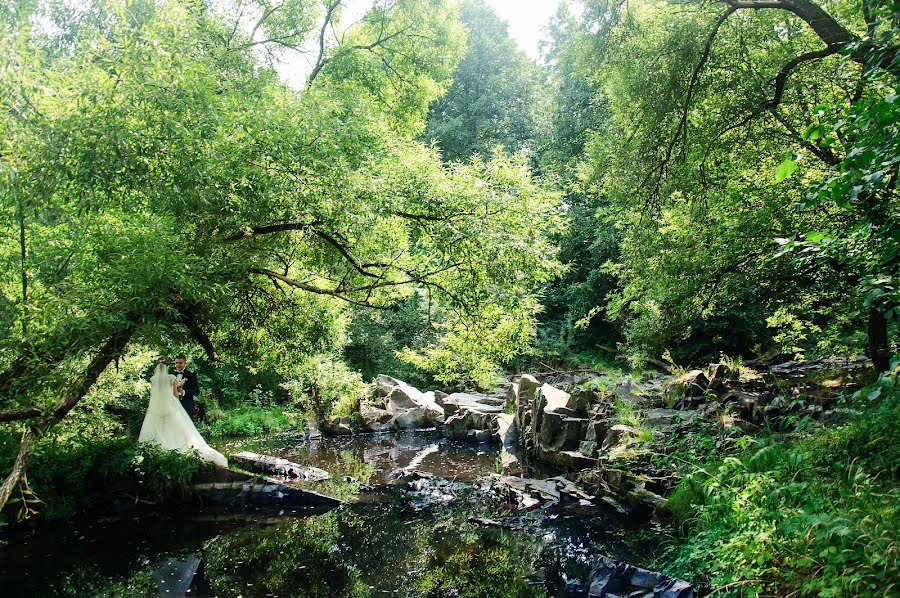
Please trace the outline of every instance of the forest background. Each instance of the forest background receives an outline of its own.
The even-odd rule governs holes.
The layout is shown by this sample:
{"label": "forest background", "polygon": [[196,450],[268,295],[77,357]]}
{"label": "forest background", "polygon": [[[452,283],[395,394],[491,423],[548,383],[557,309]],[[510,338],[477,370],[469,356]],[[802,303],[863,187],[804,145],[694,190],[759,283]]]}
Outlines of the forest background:
{"label": "forest background", "polygon": [[[351,24],[338,1],[111,0],[80,5],[59,1],[19,0],[0,6],[0,330],[0,417],[6,480],[0,490],[0,506],[15,493],[30,496],[24,473],[32,455],[46,463],[77,453],[85,470],[135,432],[146,404],[148,371],[156,353],[187,352],[200,378],[201,429],[215,436],[302,428],[305,416],[353,415],[370,379],[383,372],[427,388],[489,388],[510,371],[586,367],[617,370],[695,364],[721,359],[796,358],[867,354],[880,372],[898,350],[900,239],[897,180],[900,163],[897,84],[900,5],[896,1],[723,0],[562,3],[547,32],[541,63],[519,51],[502,22],[483,1],[384,0]],[[312,68],[299,90],[282,83],[273,65],[292,53],[306,53]]]}

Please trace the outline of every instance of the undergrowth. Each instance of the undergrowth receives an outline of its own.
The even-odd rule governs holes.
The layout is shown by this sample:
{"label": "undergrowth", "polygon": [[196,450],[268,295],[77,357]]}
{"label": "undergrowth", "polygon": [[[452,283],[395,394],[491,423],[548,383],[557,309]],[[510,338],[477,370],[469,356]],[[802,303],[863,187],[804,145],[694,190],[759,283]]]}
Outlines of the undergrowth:
{"label": "undergrowth", "polygon": [[818,430],[797,440],[755,439],[747,449],[710,466],[694,468],[671,495],[669,505],[681,527],[682,537],[661,554],[657,566],[667,573],[716,589],[716,596],[888,596],[900,591],[900,489],[897,482],[900,475],[900,390],[895,382],[900,365],[895,361],[893,374],[883,376],[875,385],[857,394],[854,404],[861,413],[844,425]]}
{"label": "undergrowth", "polygon": [[12,498],[3,513],[9,518],[15,518],[22,513],[23,506],[31,510],[27,515],[47,520],[65,519],[94,506],[108,506],[118,500],[134,501],[138,499],[155,501],[182,494],[188,487],[200,464],[198,459],[130,439],[97,440],[76,447],[53,442],[41,445],[32,458],[27,477],[32,494]]}
{"label": "undergrowth", "polygon": [[247,436],[253,436],[266,433],[275,433],[296,427],[302,419],[295,414],[288,414],[283,408],[275,407],[266,409],[254,407],[242,407],[227,411],[210,411],[207,416],[209,422],[209,433],[212,437]]}

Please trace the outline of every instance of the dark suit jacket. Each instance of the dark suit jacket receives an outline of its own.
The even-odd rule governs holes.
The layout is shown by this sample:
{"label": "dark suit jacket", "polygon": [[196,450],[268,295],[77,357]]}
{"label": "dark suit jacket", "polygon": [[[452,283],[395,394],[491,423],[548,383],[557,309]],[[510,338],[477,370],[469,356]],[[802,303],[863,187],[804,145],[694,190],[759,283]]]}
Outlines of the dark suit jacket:
{"label": "dark suit jacket", "polygon": [[[178,398],[186,401],[195,399],[199,392],[199,386],[196,374],[185,369],[182,373],[186,381],[182,387],[185,393],[184,395]],[[175,371],[173,373],[176,377],[179,372]]]}

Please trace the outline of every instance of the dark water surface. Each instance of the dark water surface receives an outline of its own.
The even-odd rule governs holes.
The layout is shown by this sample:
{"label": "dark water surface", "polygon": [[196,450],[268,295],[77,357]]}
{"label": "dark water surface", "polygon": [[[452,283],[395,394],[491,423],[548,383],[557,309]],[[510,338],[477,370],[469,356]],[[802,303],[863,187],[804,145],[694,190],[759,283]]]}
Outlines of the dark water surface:
{"label": "dark water surface", "polygon": [[[497,447],[450,442],[433,433],[410,433],[395,435],[373,435],[311,441],[287,437],[264,438],[223,443],[216,447],[228,454],[247,449],[327,469],[334,479],[311,487],[352,501],[327,513],[234,512],[181,505],[144,507],[119,517],[93,517],[4,534],[0,555],[0,596],[222,596],[372,597],[379,596],[559,596],[567,578],[586,575],[592,555],[606,554],[640,565],[659,541],[651,529],[634,529],[595,508],[557,506],[520,513],[499,497],[485,492],[483,479],[495,471],[499,454]],[[452,502],[424,508],[400,485],[392,484],[392,473],[402,469],[426,472],[455,481]],[[515,529],[495,529],[473,519],[495,519],[513,516]],[[542,477],[553,472],[529,471],[531,477]]]}

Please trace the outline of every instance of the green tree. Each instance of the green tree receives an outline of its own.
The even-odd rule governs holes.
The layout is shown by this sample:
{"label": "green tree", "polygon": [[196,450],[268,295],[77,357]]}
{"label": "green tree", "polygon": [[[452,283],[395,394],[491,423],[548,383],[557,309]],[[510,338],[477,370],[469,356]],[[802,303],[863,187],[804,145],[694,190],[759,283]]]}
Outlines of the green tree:
{"label": "green tree", "polygon": [[[24,421],[22,447],[0,492],[0,508],[21,478],[35,444],[81,400],[107,366],[135,339],[151,345],[194,339],[212,360],[246,358],[286,376],[306,355],[338,351],[346,342],[347,306],[383,309],[419,289],[443,312],[447,332],[435,342],[458,342],[463,328],[470,362],[454,364],[452,376],[466,376],[465,367],[492,368],[529,334],[534,311],[533,291],[555,270],[554,251],[544,237],[555,202],[518,162],[503,159],[445,168],[437,155],[418,142],[428,106],[446,87],[460,55],[463,33],[450,6],[429,0],[405,0],[377,6],[340,37],[329,34],[338,24],[340,2],[252,3],[246,11],[218,10],[196,1],[125,2],[109,0],[72,12],[51,1],[0,16],[1,194],[4,237],[0,243],[2,328],[8,332],[0,343],[0,421]],[[258,56],[288,51],[311,39],[319,51],[304,90],[286,87]],[[517,337],[504,328],[508,320],[516,323]]]}
{"label": "green tree", "polygon": [[508,33],[508,27],[483,0],[467,0],[461,4],[460,20],[468,33],[466,51],[453,75],[453,81],[446,94],[431,105],[424,137],[437,143],[446,161],[466,160],[475,153],[488,158],[499,144],[511,153],[530,148],[534,139],[544,102],[542,77],[538,66],[521,51]]}
{"label": "green tree", "polygon": [[[607,306],[608,317],[625,322],[625,335],[634,350],[652,355],[679,345],[684,359],[699,359],[723,351],[742,351],[771,344],[778,330],[769,328],[770,316],[780,310],[800,318],[809,333],[805,347],[822,353],[857,348],[866,319],[859,315],[863,292],[853,275],[834,261],[800,262],[780,254],[775,240],[850,222],[846,214],[799,209],[812,182],[824,180],[843,157],[804,136],[810,108],[822,103],[845,106],[879,83],[865,76],[865,64],[892,78],[894,47],[866,35],[868,11],[839,2],[828,3],[827,10],[804,0],[771,3],[750,1],[707,4],[650,2],[633,5],[587,2],[586,27],[596,33],[585,62],[613,112],[607,126],[587,143],[579,172],[583,186],[611,202],[602,210],[622,232],[622,261],[613,267],[622,287]],[[803,155],[803,174],[793,176],[780,166],[787,155]],[[873,30],[892,27],[885,18]]]}

